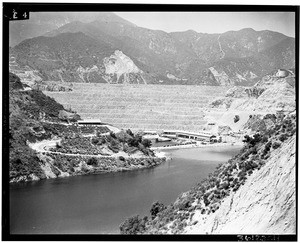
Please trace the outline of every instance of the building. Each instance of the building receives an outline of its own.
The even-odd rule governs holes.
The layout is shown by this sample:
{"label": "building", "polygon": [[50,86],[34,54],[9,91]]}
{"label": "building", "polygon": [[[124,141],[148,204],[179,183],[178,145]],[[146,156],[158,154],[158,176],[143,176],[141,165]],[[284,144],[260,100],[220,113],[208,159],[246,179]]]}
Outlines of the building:
{"label": "building", "polygon": [[209,133],[202,133],[186,132],[177,132],[177,137],[179,138],[194,139],[192,140],[204,141],[209,142],[216,138],[216,136]]}
{"label": "building", "polygon": [[216,139],[216,136],[211,134],[212,133],[207,132],[199,133],[192,132],[178,131],[164,131],[161,136],[172,138],[178,138],[191,139],[200,141],[204,141],[208,142],[213,141]]}
{"label": "building", "polygon": [[96,119],[89,119],[85,120],[80,120],[76,123],[80,126],[96,126],[103,125],[105,124],[100,121],[102,120]]}
{"label": "building", "polygon": [[176,138],[177,137],[176,133],[177,135],[177,131],[173,130],[166,130],[162,132],[161,136],[164,137],[172,138]]}

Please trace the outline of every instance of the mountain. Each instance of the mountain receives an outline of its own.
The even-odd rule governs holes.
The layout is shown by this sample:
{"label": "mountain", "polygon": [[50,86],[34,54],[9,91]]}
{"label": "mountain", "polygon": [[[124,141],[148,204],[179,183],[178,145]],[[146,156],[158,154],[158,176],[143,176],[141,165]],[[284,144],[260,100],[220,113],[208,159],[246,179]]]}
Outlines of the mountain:
{"label": "mountain", "polygon": [[35,12],[30,14],[30,19],[22,21],[11,21],[9,28],[9,42],[10,48],[18,44],[27,38],[31,38],[39,36],[56,29],[68,23],[75,21],[79,21],[87,23],[92,21],[99,20],[105,22],[115,22],[122,23],[134,26],[135,25],[126,20],[121,18],[115,14],[108,12],[45,12]]}
{"label": "mountain", "polygon": [[[90,14],[85,13],[76,15],[68,14],[54,22],[49,20],[47,24],[52,23],[51,28],[44,28],[44,37],[37,37],[25,40],[11,49],[17,63],[21,66],[27,65],[33,70],[40,73],[43,80],[63,80],[57,75],[52,74],[63,72],[64,80],[78,82],[102,82],[115,83],[128,82],[133,83],[219,85],[252,85],[268,73],[280,68],[290,69],[295,67],[295,40],[280,33],[269,31],[256,31],[249,28],[238,31],[230,31],[220,34],[208,34],[198,33],[192,30],[181,32],[168,33],[160,30],[153,30],[139,27],[127,21],[112,13],[98,13]],[[130,68],[124,72],[124,67],[122,75],[130,75],[131,78],[107,80],[104,76],[108,73],[103,69],[105,60],[116,53],[122,52],[139,70],[139,76],[135,78],[136,72],[131,73]],[[73,48],[78,46],[79,53],[88,48],[93,41],[93,48],[80,56],[91,61],[78,61],[69,63],[69,59],[76,60],[78,56]],[[79,77],[77,70],[82,70],[83,67],[85,75],[93,69],[94,78],[88,80]],[[43,60],[43,65],[48,66],[46,71],[38,64],[42,56],[53,56],[52,61]],[[72,43],[68,48],[68,43],[77,42],[72,38],[80,38],[74,47]],[[120,71],[116,71],[113,76],[121,76]],[[30,20],[34,23],[45,23],[39,19],[38,21]],[[61,40],[66,48],[59,48]],[[120,62],[123,66],[128,64]],[[98,74],[94,73],[97,68]],[[59,64],[54,66],[53,62]],[[37,45],[37,49],[33,48]]]}

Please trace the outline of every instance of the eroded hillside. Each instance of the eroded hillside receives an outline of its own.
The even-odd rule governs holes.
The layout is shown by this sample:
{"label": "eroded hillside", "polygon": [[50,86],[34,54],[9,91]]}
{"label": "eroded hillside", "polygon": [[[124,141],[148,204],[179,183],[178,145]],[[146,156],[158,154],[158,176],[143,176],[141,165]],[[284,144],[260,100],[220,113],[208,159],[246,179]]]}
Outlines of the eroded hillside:
{"label": "eroded hillside", "polygon": [[171,205],[166,206],[158,202],[153,204],[150,210],[151,218],[135,216],[128,219],[119,226],[122,234],[215,234],[219,233],[226,234],[294,234],[296,230],[295,183],[295,169],[296,161],[295,157],[296,135],[296,114],[293,112],[288,115],[277,115],[274,125],[266,130],[261,130],[252,136],[245,136],[243,149],[234,157],[227,162],[218,166],[215,171],[189,191],[184,193]]}
{"label": "eroded hillside", "polygon": [[284,143],[281,148],[274,151],[262,169],[254,172],[240,188],[239,190],[229,195],[222,203],[218,211],[207,216],[203,216],[198,210],[192,218],[191,222],[199,221],[194,225],[185,227],[185,233],[190,234],[284,234],[296,234],[296,192],[295,188],[296,178],[296,173],[295,169],[296,163],[295,151],[296,147],[296,138],[294,135]]}
{"label": "eroded hillside", "polygon": [[[50,13],[48,24],[45,19],[48,13],[44,13],[43,19],[38,13],[34,19],[22,25],[12,23],[12,35],[16,35],[16,45],[10,51],[11,57],[15,58],[16,63],[20,65],[19,70],[26,67],[28,68],[44,81],[89,82],[107,82],[107,69],[104,61],[119,50],[137,67],[132,71],[132,65],[122,72],[124,78],[120,79],[120,66],[116,69],[110,69],[109,74],[117,76],[112,83],[129,83],[171,84],[222,85],[252,85],[262,77],[273,70],[280,68],[295,68],[295,40],[282,34],[266,30],[262,31],[256,31],[250,28],[218,34],[206,34],[189,31],[169,33],[158,30],[153,30],[139,27],[121,18],[113,13],[84,14],[59,16],[55,22]],[[36,37],[29,39],[23,38],[16,29],[24,28],[25,36]],[[43,24],[45,28],[44,33],[41,33]],[[11,66],[11,71],[16,67]],[[37,21],[41,25],[36,25]],[[22,39],[21,43],[18,39]]]}

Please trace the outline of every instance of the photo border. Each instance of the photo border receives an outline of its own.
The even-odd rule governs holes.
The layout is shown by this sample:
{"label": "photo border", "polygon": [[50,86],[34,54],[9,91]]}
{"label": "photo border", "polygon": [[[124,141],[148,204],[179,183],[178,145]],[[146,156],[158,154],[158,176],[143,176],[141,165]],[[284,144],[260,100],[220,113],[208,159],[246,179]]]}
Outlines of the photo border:
{"label": "photo border", "polygon": [[2,66],[2,131],[2,240],[17,241],[29,241],[43,240],[60,241],[64,240],[73,241],[160,241],[166,240],[169,241],[246,241],[298,241],[298,148],[299,128],[298,119],[296,123],[297,130],[296,135],[296,235],[235,235],[226,234],[210,235],[111,235],[99,234],[100,235],[81,234],[10,234],[9,205],[9,108],[9,84],[8,80],[9,72],[9,21],[8,17],[14,7],[25,11],[34,12],[85,12],[108,11],[116,12],[123,11],[140,11],[151,12],[155,11],[160,12],[168,11],[181,12],[263,12],[267,11],[274,12],[295,12],[295,42],[296,58],[295,62],[296,86],[296,110],[298,118],[299,100],[299,6],[275,5],[211,5],[205,4],[201,5],[189,4],[191,5],[179,4],[133,4],[83,3],[11,3],[3,2],[3,40],[2,51],[3,49]]}

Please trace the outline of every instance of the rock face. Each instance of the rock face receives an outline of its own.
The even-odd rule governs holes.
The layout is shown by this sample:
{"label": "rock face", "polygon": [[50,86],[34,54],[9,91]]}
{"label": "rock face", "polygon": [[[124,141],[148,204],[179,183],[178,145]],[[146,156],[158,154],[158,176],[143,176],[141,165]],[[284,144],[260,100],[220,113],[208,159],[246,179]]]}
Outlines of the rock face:
{"label": "rock face", "polygon": [[[268,75],[251,87],[242,87],[236,86],[228,90],[225,97],[215,99],[210,105],[211,109],[206,112],[206,117],[216,121],[221,125],[225,125],[230,126],[233,130],[237,131],[244,128],[252,128],[261,126],[261,122],[257,123],[254,118],[261,117],[266,114],[275,114],[278,112],[289,112],[294,111],[296,106],[295,99],[295,78],[292,74],[286,77],[280,77]],[[240,119],[236,124],[234,120],[235,115],[239,115]]]}
{"label": "rock face", "polygon": [[198,218],[199,223],[191,227],[187,227],[185,233],[190,234],[283,234],[296,234],[296,223],[295,184],[296,180],[295,161],[296,137],[294,136],[288,140],[282,148],[275,151],[268,160],[262,169],[253,173],[247,180],[245,184],[237,191],[232,193],[226,198],[217,211],[203,218]]}
{"label": "rock face", "polygon": [[[29,66],[31,70],[38,72],[43,80],[56,80],[70,82],[102,82],[121,83],[126,82],[160,84],[235,85],[252,85],[265,75],[276,69],[286,69],[295,67],[295,40],[282,34],[270,31],[255,31],[251,29],[243,29],[239,31],[230,31],[220,34],[205,34],[191,31],[167,33],[162,31],[141,28],[123,19],[112,13],[91,14],[83,13],[76,15],[49,16],[49,22],[46,26],[48,12],[41,15],[33,13],[33,17],[29,22],[23,23],[22,27],[17,23],[11,24],[12,35],[17,35],[15,45],[11,50],[15,54],[14,65]],[[128,63],[124,66],[120,66],[121,55],[114,52],[118,50],[131,59],[135,66]],[[35,30],[37,26],[44,26],[44,34],[39,31],[30,33],[29,29]],[[25,39],[18,35],[20,27],[26,32]],[[286,75],[284,71],[279,71],[278,77]],[[128,73],[128,68],[134,71]],[[116,56],[118,61],[114,63]]]}
{"label": "rock face", "polygon": [[[146,85],[146,83],[141,74],[143,73],[134,63],[131,59],[120,51],[116,50],[112,56],[103,59],[103,63],[105,67],[105,74],[104,79],[109,83],[133,83],[135,80],[131,77],[135,78],[138,83],[141,81],[145,83]],[[132,74],[133,76],[129,75]]]}

